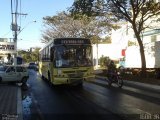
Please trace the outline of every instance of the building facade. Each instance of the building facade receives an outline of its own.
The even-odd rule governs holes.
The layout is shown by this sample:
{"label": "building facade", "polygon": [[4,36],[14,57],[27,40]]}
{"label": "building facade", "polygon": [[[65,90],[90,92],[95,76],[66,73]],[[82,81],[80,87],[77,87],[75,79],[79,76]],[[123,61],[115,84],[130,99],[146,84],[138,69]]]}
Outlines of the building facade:
{"label": "building facade", "polygon": [[0,38],[0,63],[7,63],[8,61],[8,57],[7,59],[9,53],[11,56],[11,58],[15,57],[13,56],[17,54],[16,47],[16,45],[14,41],[10,39],[6,38]]}

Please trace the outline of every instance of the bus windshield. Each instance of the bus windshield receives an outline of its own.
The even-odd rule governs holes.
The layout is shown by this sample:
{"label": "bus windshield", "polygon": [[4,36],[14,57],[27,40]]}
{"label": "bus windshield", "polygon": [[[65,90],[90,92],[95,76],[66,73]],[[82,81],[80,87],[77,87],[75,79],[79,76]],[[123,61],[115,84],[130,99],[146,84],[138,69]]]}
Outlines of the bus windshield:
{"label": "bus windshield", "polygon": [[63,45],[59,46],[55,46],[55,54],[54,52],[55,60],[55,67],[83,67],[92,66],[92,53],[91,46],[89,45],[70,45],[64,46],[66,45]]}

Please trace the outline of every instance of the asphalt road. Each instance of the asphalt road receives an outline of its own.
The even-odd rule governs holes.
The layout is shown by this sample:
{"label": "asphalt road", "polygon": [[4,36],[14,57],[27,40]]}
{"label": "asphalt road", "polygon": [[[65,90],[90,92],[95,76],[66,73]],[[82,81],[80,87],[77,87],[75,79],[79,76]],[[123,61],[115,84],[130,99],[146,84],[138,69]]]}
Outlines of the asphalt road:
{"label": "asphalt road", "polygon": [[23,116],[24,120],[64,120],[84,120],[88,119],[93,120],[132,120],[139,119],[137,120],[153,119],[160,120],[160,91],[154,91],[149,89],[145,89],[130,85],[124,85],[122,89],[117,88],[119,87],[114,86],[110,88],[107,85],[105,81],[102,81],[96,80],[92,82],[84,82],[83,87],[60,86],[56,87],[51,85],[47,82],[41,79],[39,75],[34,71],[30,69],[30,77],[28,83],[28,90],[23,91],[23,111],[24,115]]}

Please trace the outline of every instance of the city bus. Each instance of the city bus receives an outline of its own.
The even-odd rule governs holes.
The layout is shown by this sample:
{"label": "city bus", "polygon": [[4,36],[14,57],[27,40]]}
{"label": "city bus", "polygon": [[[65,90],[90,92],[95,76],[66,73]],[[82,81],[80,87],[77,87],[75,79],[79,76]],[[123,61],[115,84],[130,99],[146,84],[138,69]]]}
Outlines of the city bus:
{"label": "city bus", "polygon": [[55,85],[65,84],[74,85],[81,85],[83,84],[83,80],[90,80],[94,78],[94,74],[92,60],[92,47],[90,39],[80,38],[57,38],[52,40],[41,49],[39,51],[39,72],[42,78],[42,79],[46,79],[50,82]]}

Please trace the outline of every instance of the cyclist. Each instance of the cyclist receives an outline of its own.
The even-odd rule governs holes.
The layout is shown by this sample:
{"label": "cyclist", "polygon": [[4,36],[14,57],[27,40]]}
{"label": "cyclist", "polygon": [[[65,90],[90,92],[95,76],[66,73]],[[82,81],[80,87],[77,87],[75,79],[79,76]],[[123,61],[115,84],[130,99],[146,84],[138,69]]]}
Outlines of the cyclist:
{"label": "cyclist", "polygon": [[116,66],[113,60],[112,59],[107,67],[108,67],[107,75],[110,81],[111,80],[112,80],[114,75],[114,73],[115,75],[117,71]]}

